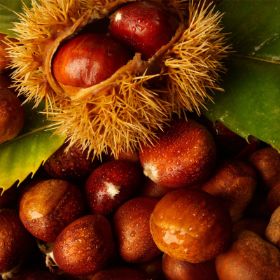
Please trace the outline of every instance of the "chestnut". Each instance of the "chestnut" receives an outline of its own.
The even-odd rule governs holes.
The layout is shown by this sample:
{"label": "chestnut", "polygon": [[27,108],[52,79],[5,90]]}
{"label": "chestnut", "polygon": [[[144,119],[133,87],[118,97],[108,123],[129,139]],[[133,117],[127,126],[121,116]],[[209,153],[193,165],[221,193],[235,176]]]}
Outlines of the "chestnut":
{"label": "chestnut", "polygon": [[240,161],[228,161],[220,166],[216,171],[214,175],[202,186],[202,189],[207,192],[222,199],[225,204],[228,208],[233,221],[238,221],[241,217],[243,212],[251,200],[253,196],[257,183],[256,174],[253,168],[248,164],[244,162]]}
{"label": "chestnut", "polygon": [[0,266],[0,273],[7,272],[16,266],[22,261],[26,259],[28,255],[33,248],[33,242],[30,235],[25,229],[21,223],[19,218],[15,210],[7,209],[1,209],[0,212]]}
{"label": "chestnut", "polygon": [[263,181],[263,182],[268,189],[271,189],[276,183],[280,182],[280,155],[276,150],[271,147],[267,147],[256,151],[250,157],[250,161],[255,167],[259,172]]}
{"label": "chestnut", "polygon": [[112,212],[124,202],[130,198],[139,188],[142,182],[142,176],[143,178],[141,167],[137,163],[129,161],[123,160],[114,160],[106,163],[102,164],[97,168],[93,170],[86,182],[86,191],[88,202],[92,212],[101,214],[105,215]]}
{"label": "chestnut", "polygon": [[55,78],[61,85],[84,88],[92,86],[101,82],[114,74],[119,68],[127,63],[130,58],[130,52],[123,46],[121,44],[105,34],[93,33],[84,33],[68,40],[60,47],[54,57],[52,67],[53,73]]}
{"label": "chestnut", "polygon": [[70,224],[60,233],[54,243],[53,252],[54,259],[60,269],[72,275],[87,275],[95,273],[104,268],[105,264],[110,260],[114,253],[114,245],[111,227],[110,223],[104,216],[97,214],[93,215],[89,215],[81,217]]}
{"label": "chestnut", "polygon": [[93,276],[88,278],[88,280],[136,280],[145,280],[147,279],[145,274],[138,270],[130,268],[124,267],[114,267],[116,268],[112,268],[100,271]]}
{"label": "chestnut", "polygon": [[165,254],[164,254],[163,258],[162,263],[163,270],[165,275],[168,280],[218,280],[215,267],[215,263],[212,261],[205,262],[194,264],[187,262],[178,260],[171,257]]}
{"label": "chestnut", "polygon": [[193,120],[181,120],[172,123],[170,128],[160,134],[157,142],[152,146],[144,146],[140,152],[140,161],[144,170],[144,174],[157,184],[163,187],[172,188],[186,187],[197,184],[205,180],[210,174],[215,164],[216,154],[216,147],[212,136],[204,126]]}
{"label": "chestnut", "polygon": [[149,58],[155,54],[161,47],[169,42],[175,32],[176,24],[174,16],[170,16],[170,12],[165,11],[159,4],[145,1],[129,3],[116,10],[110,18],[110,22],[109,29],[111,34],[116,38],[131,47],[134,51],[139,52],[144,55],[145,58]]}
{"label": "chestnut", "polygon": [[19,211],[20,218],[25,227],[32,235],[41,240],[48,242],[53,242],[62,229],[67,225],[82,215],[84,208],[84,202],[81,194],[78,188],[67,181],[54,179],[45,180],[37,182],[26,190],[20,200]]}
{"label": "chestnut", "polygon": [[269,241],[274,244],[280,248],[280,205],[272,214],[269,222],[266,229],[266,236]]}
{"label": "chestnut", "polygon": [[96,161],[92,161],[90,155],[88,156],[87,152],[76,146],[72,146],[66,150],[66,144],[65,144],[57,150],[44,164],[44,169],[51,178],[55,178],[69,180],[78,180],[83,179],[88,176],[97,163]]}
{"label": "chestnut", "polygon": [[13,91],[9,89],[0,89],[0,144],[4,142],[12,139],[17,136],[20,132],[23,126],[24,122],[24,111],[19,100]]}
{"label": "chestnut", "polygon": [[252,232],[248,231],[245,231],[240,234],[238,239],[232,246],[230,250],[220,255],[216,259],[216,270],[220,280],[265,280],[263,279],[275,280],[279,279],[280,271],[280,251],[275,247]]}
{"label": "chestnut", "polygon": [[270,211],[272,212],[277,208],[280,206],[280,181],[274,185],[270,190],[267,197],[267,205]]}
{"label": "chestnut", "polygon": [[116,212],[114,216],[114,225],[115,231],[117,238],[120,256],[127,262],[135,263],[139,263],[146,262],[152,259],[161,254],[154,242],[151,235],[149,227],[149,222],[150,216],[158,200],[152,198],[144,197],[138,197],[128,201],[121,206]]}
{"label": "chestnut", "polygon": [[230,241],[232,228],[231,221],[228,211],[223,206],[219,199],[201,191],[196,190],[180,189],[166,194],[157,204],[151,216],[150,223],[150,228],[152,236],[159,249],[170,256],[179,260],[186,261],[192,263],[198,263],[207,261],[212,259],[224,251],[227,247]]}

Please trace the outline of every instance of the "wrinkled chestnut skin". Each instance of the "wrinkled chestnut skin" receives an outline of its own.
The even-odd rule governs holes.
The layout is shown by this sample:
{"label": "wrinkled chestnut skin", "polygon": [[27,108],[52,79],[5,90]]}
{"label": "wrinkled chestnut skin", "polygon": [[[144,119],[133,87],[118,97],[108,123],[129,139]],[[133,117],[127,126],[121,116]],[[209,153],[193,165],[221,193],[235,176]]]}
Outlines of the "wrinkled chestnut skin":
{"label": "wrinkled chestnut skin", "polygon": [[274,244],[279,248],[280,248],[280,205],[272,214],[270,220],[266,229],[266,236],[269,241]]}
{"label": "wrinkled chestnut skin", "polygon": [[22,128],[24,123],[24,111],[19,100],[15,94],[11,90],[7,89],[1,89],[0,92],[0,144],[4,142],[12,139],[18,135]]}
{"label": "wrinkled chestnut skin", "polygon": [[101,215],[96,214],[94,215],[88,215],[78,219],[66,227],[59,235],[54,243],[53,254],[58,267],[67,273],[75,275],[85,275],[92,274],[102,269],[110,258],[114,255],[114,245],[111,227],[109,221]]}
{"label": "wrinkled chestnut skin", "polygon": [[280,273],[280,253],[278,249],[258,236],[254,233],[249,231],[244,231],[239,237],[239,238],[232,246],[230,250],[216,258],[216,268],[218,276],[220,280],[265,280],[263,279],[272,280],[278,280]]}
{"label": "wrinkled chestnut skin", "polygon": [[266,148],[261,149],[252,154],[250,158],[250,161],[255,167],[259,172],[265,185],[270,189],[277,183],[280,182],[280,154],[274,149],[270,147],[266,147]]}
{"label": "wrinkled chestnut skin", "polygon": [[35,184],[26,190],[21,198],[19,208],[20,218],[25,227],[31,234],[37,238],[47,242],[53,242],[57,236],[63,229],[67,225],[82,215],[84,210],[84,202],[81,194],[78,188],[67,181],[54,179],[42,181]]}
{"label": "wrinkled chestnut skin", "polygon": [[44,164],[44,168],[48,175],[54,178],[69,180],[77,180],[82,179],[89,175],[89,174],[96,164],[96,162],[93,162],[90,157],[87,157],[87,152],[82,151],[81,149],[76,146],[72,146],[67,152],[65,151],[66,145],[64,145],[56,151]]}
{"label": "wrinkled chestnut skin", "polygon": [[88,203],[92,211],[92,212],[106,215],[112,212],[124,202],[130,198],[139,188],[143,180],[143,176],[141,168],[138,164],[133,162],[122,160],[115,160],[103,164],[94,170],[89,177],[86,182],[86,191]]}
{"label": "wrinkled chestnut skin", "polygon": [[193,263],[197,263],[210,260],[225,250],[230,240],[232,227],[230,217],[226,208],[224,208],[219,199],[201,191],[181,189],[167,193],[157,204],[151,216],[150,223],[150,229],[154,240],[159,249],[170,256],[179,260],[186,261]]}
{"label": "wrinkled chestnut skin", "polygon": [[276,208],[280,206],[280,181],[274,185],[269,192],[268,196],[267,197],[267,205],[270,211],[273,212]]}
{"label": "wrinkled chestnut skin", "polygon": [[101,82],[113,75],[119,68],[127,63],[130,58],[129,51],[119,43],[110,37],[102,34],[87,33],[85,34],[81,34],[65,42],[58,50],[54,57],[53,64],[53,72],[56,79],[60,84],[76,87],[86,88],[92,86]]}
{"label": "wrinkled chestnut skin", "polygon": [[163,270],[167,279],[170,280],[218,280],[217,274],[216,273],[215,266],[214,262],[210,261],[196,264],[193,264],[175,259],[165,254],[164,254],[162,262]]}
{"label": "wrinkled chestnut skin", "polygon": [[134,51],[142,53],[145,58],[149,58],[155,54],[161,47],[169,42],[175,32],[175,28],[174,19],[164,10],[158,5],[143,1],[130,3],[120,8],[111,16],[109,29],[111,34],[116,38],[131,47]]}
{"label": "wrinkled chestnut skin", "polygon": [[6,272],[10,270],[14,267],[19,264],[19,262],[25,259],[33,248],[33,242],[30,236],[21,223],[19,218],[15,210],[7,209],[1,209],[0,212],[0,269],[0,273]]}
{"label": "wrinkled chestnut skin", "polygon": [[145,280],[147,279],[144,273],[135,269],[128,268],[122,267],[118,267],[116,268],[110,268],[112,269],[103,270],[97,273],[92,277],[88,277],[90,278],[87,280]]}
{"label": "wrinkled chestnut skin", "polygon": [[228,208],[233,221],[238,221],[241,217],[243,212],[251,200],[253,196],[257,183],[256,175],[254,170],[249,164],[239,161],[230,161],[221,165],[213,176],[203,185],[202,189],[207,192],[222,199],[225,204]]}
{"label": "wrinkled chestnut skin", "polygon": [[144,146],[140,152],[140,160],[144,170],[144,174],[156,183],[164,187],[174,188],[187,187],[199,183],[207,178],[211,172],[215,164],[216,152],[215,144],[212,136],[205,127],[192,120],[186,121],[182,120],[173,123],[164,133],[160,134],[157,143],[153,146]]}
{"label": "wrinkled chestnut skin", "polygon": [[138,197],[128,201],[121,206],[116,212],[114,216],[114,222],[115,232],[117,237],[120,255],[125,262],[138,263],[146,262],[151,260],[160,254],[160,252],[156,246],[152,238],[149,228],[149,222],[150,216],[158,200],[152,198],[144,197]]}

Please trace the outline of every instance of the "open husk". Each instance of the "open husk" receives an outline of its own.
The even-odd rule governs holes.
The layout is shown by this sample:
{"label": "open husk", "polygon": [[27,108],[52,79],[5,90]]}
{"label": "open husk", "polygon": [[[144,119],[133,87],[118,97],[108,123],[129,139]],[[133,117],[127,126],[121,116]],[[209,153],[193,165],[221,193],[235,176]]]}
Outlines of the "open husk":
{"label": "open husk", "polygon": [[171,0],[155,1],[164,2],[163,6],[177,15],[180,22],[177,30],[170,42],[159,50],[153,57],[146,61],[141,58],[141,54],[136,53],[132,60],[122,67],[108,79],[94,86],[84,89],[63,86],[56,81],[52,73],[52,59],[56,51],[63,41],[74,35],[90,23],[107,16],[120,5],[130,1],[120,0],[115,1],[77,0],[33,0],[31,8],[25,7],[24,11],[14,29],[17,35],[18,43],[10,43],[9,53],[12,59],[13,78],[14,84],[20,94],[25,96],[27,101],[33,101],[37,107],[44,100],[47,117],[52,120],[52,127],[58,133],[66,135],[69,145],[78,145],[97,156],[108,153],[118,157],[119,153],[136,150],[143,144],[152,144],[156,139],[157,132],[162,129],[170,120],[173,113],[181,114],[184,110],[200,112],[207,100],[211,98],[211,91],[222,89],[218,86],[219,74],[224,70],[222,61],[229,50],[220,26],[221,14],[215,11],[213,7],[195,1]]}

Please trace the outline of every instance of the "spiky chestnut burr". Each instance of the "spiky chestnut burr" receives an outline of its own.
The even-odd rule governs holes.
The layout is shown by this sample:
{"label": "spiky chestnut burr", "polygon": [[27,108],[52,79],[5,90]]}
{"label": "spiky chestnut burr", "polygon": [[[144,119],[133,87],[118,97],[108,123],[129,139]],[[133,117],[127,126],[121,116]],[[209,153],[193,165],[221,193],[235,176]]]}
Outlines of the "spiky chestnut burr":
{"label": "spiky chestnut burr", "polygon": [[[221,61],[227,53],[228,49],[220,25],[221,14],[214,11],[214,8],[203,3],[199,4],[182,0],[150,1],[176,15],[179,21],[177,30],[168,43],[163,46],[148,60],[142,60],[140,53],[136,53],[132,59],[118,70],[110,77],[101,83],[85,88],[62,86],[53,75],[53,58],[56,52],[63,42],[82,30],[85,26],[108,16],[120,6],[131,1],[125,0],[108,0],[104,1],[86,0],[64,0],[60,1],[50,0],[37,0],[32,2],[32,8],[25,7],[19,22],[15,24],[14,30],[20,43],[10,43],[9,53],[12,60],[14,86],[26,97],[28,101],[33,100],[37,106],[41,101],[45,100],[47,116],[53,120],[58,133],[66,134],[70,146],[77,144],[85,149],[93,150],[95,155],[99,156],[109,151],[116,157],[122,152],[138,150],[140,143],[148,144],[156,140],[156,131],[163,128],[164,124],[170,121],[173,112],[180,114],[185,110],[200,112],[206,101],[210,98],[209,92],[216,90],[221,90],[217,83],[220,72],[224,70]],[[163,82],[158,83],[161,78]]]}

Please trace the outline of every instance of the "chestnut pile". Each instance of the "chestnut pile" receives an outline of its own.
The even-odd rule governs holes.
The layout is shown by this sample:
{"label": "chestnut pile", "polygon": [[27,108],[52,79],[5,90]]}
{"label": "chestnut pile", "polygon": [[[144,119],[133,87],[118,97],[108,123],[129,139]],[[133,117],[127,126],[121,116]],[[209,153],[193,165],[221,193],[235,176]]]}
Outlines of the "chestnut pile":
{"label": "chestnut pile", "polygon": [[[280,275],[280,153],[255,138],[248,143],[219,123],[214,124],[190,114],[187,121],[175,117],[170,125],[158,134],[158,141],[153,145],[143,145],[137,153],[121,153],[117,159],[104,154],[102,162],[94,160],[90,152],[82,151],[76,146],[66,149],[67,143],[46,161],[34,178],[25,180],[19,188],[13,187],[0,196],[0,272],[2,279],[32,280],[37,279],[132,280],[159,279],[180,280],[279,280]],[[65,42],[55,53],[52,70],[57,81],[64,86],[86,88],[104,81],[131,58],[133,52],[140,52],[146,60],[150,58],[174,35],[176,20],[154,4],[144,3],[139,1],[123,6],[113,13],[105,32],[93,33],[83,32]],[[0,143],[10,140],[19,133],[23,125],[23,110],[15,94],[4,87],[0,92]]]}
{"label": "chestnut pile", "polygon": [[103,162],[91,161],[85,153],[74,147],[66,153],[64,146],[51,156],[34,178],[28,180],[18,189],[12,188],[0,197],[0,271],[5,279],[86,279],[90,280],[105,279],[169,279],[173,280],[202,279],[239,280],[246,279],[279,279],[280,269],[280,153],[254,138],[249,144],[219,123],[213,125],[201,118],[190,116],[187,121],[175,119],[165,131],[160,134],[158,142],[152,146],[143,146],[139,153],[121,154],[119,159],[107,157]]}

